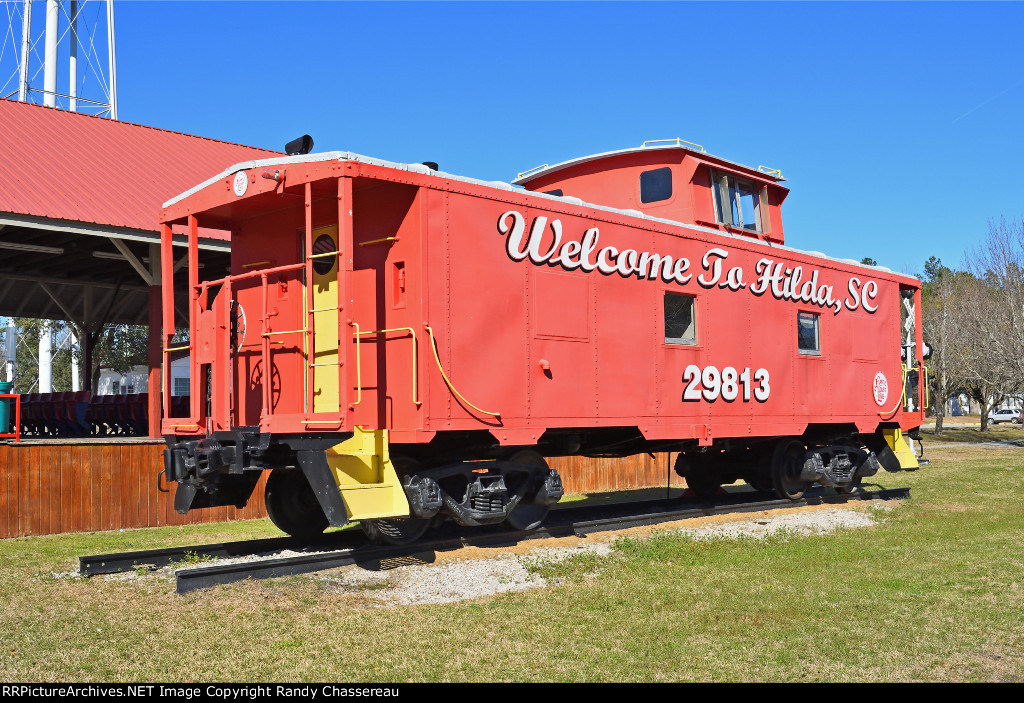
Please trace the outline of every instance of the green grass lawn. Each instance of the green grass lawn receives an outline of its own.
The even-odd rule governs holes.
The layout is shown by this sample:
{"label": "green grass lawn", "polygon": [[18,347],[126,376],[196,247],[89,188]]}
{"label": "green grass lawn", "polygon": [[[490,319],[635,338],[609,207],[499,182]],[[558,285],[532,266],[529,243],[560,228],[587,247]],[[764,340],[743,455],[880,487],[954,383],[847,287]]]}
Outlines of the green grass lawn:
{"label": "green grass lawn", "polygon": [[980,426],[976,425],[972,427],[962,426],[945,426],[941,434],[936,434],[934,428],[925,428],[921,430],[921,436],[926,447],[931,444],[998,442],[1017,442],[1024,441],[1024,429],[1019,425],[1003,423],[997,425],[990,424],[985,432],[980,432]]}
{"label": "green grass lawn", "polygon": [[1024,450],[1006,446],[948,447],[930,454],[931,464],[916,473],[879,475],[874,482],[889,487],[911,485],[913,498],[891,511],[879,511],[879,525],[827,535],[700,541],[665,533],[643,540],[624,540],[610,557],[587,555],[538,568],[560,582],[544,588],[452,604],[379,608],[364,596],[333,593],[315,575],[239,584],[177,596],[172,581],[151,576],[81,579],[64,575],[77,569],[78,555],[276,535],[268,521],[0,540],[0,680],[249,681],[1020,681],[1024,679]]}

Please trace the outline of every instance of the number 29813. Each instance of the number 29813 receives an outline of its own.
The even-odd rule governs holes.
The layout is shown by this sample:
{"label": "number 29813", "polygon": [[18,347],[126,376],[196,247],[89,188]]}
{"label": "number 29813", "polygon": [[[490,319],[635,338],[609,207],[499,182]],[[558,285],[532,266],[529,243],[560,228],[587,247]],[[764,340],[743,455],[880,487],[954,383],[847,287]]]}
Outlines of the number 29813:
{"label": "number 29813", "polygon": [[766,402],[770,394],[770,378],[767,369],[760,368],[752,372],[750,368],[744,368],[741,372],[730,365],[720,370],[715,365],[707,366],[702,369],[696,365],[690,364],[683,372],[683,381],[686,385],[682,397],[683,402],[702,401],[714,402],[719,399],[730,402],[740,399],[744,402],[750,402],[752,398],[758,402]]}

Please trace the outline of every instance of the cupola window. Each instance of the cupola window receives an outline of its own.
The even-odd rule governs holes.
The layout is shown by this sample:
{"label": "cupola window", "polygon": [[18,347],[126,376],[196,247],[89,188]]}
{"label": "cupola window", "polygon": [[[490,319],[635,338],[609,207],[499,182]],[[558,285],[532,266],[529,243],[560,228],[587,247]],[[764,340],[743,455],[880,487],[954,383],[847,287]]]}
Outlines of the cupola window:
{"label": "cupola window", "polygon": [[755,183],[726,173],[711,171],[717,222],[733,227],[758,232],[762,232],[761,217],[762,198]]}
{"label": "cupola window", "polygon": [[665,167],[640,173],[640,198],[642,203],[649,203],[662,201],[670,199],[672,195],[672,175],[671,168]]}

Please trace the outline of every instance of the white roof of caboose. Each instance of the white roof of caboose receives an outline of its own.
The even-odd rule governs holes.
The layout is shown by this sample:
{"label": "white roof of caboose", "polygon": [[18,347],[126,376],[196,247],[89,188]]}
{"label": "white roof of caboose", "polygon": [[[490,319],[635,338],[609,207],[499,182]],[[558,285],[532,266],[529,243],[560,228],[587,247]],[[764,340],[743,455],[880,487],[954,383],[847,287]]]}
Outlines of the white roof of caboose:
{"label": "white roof of caboose", "polygon": [[682,150],[706,157],[711,157],[716,161],[747,171],[754,172],[778,182],[785,181],[780,171],[762,166],[755,168],[708,154],[702,146],[678,139],[672,140],[661,140],[645,141],[641,146],[617,150],[576,158],[552,165],[544,165],[519,174],[517,178],[511,182],[515,185],[522,185],[545,175],[574,166],[590,162],[629,154],[662,150]]}
{"label": "white roof of caboose", "polygon": [[[164,203],[162,207],[167,208],[239,171],[271,166],[328,161],[350,161],[421,174],[519,193],[523,195],[591,208],[654,222],[667,224],[713,234],[719,237],[740,240],[749,246],[763,246],[772,250],[788,251],[896,275],[903,275],[883,266],[870,266],[851,259],[831,257],[819,251],[802,250],[779,244],[770,244],[743,236],[691,223],[657,217],[636,210],[616,208],[594,203],[589,203],[572,196],[560,196],[526,190],[503,181],[486,181],[434,170],[423,164],[407,164],[369,157],[346,151],[332,151],[240,162]],[[578,161],[592,159],[621,152],[609,152],[604,155],[595,155]],[[656,148],[681,148],[674,145]],[[640,149],[624,150],[620,153],[636,151]],[[736,165],[746,170],[750,167]],[[775,180],[782,180],[781,175]],[[558,167],[571,163],[566,162]]]}

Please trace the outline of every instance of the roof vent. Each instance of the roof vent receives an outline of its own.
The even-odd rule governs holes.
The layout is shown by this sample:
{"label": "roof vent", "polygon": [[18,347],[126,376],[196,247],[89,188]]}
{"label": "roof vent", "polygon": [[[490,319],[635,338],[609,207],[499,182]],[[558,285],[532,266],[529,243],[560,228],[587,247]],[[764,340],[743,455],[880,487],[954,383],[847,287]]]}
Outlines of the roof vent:
{"label": "roof vent", "polygon": [[313,138],[309,135],[304,135],[287,143],[284,150],[287,155],[304,155],[310,153],[313,147]]}

